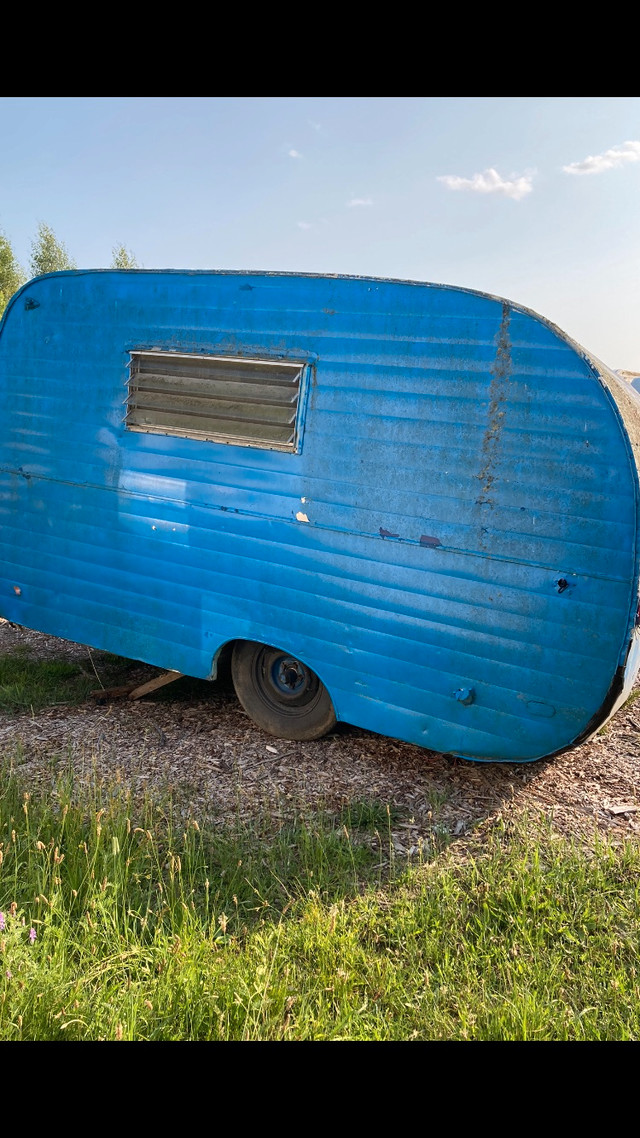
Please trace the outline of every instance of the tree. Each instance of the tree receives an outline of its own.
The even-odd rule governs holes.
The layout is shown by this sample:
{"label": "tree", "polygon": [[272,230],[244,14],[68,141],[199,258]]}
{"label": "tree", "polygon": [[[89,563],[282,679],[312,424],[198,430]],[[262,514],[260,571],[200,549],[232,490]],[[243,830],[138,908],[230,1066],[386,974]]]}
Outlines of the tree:
{"label": "tree", "polygon": [[16,259],[11,244],[4,234],[0,232],[0,316],[1,316],[11,296],[26,281],[26,275]]}
{"label": "tree", "polygon": [[65,245],[57,240],[51,227],[41,221],[38,225],[37,235],[32,244],[30,263],[30,269],[33,276],[56,271],[76,268],[76,264],[70,257]]}
{"label": "tree", "polygon": [[113,247],[112,254],[113,254],[111,267],[115,269],[133,269],[139,267],[136,257],[131,250],[127,250],[123,243]]}

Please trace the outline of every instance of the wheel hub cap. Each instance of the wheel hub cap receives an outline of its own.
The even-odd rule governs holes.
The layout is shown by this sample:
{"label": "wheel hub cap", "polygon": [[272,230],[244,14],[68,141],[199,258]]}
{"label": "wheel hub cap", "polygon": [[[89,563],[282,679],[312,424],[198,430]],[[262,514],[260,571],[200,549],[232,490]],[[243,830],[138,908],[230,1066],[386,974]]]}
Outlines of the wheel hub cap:
{"label": "wheel hub cap", "polygon": [[276,677],[277,684],[283,691],[294,694],[301,690],[305,683],[305,674],[298,661],[289,658],[285,658],[280,661],[277,668]]}

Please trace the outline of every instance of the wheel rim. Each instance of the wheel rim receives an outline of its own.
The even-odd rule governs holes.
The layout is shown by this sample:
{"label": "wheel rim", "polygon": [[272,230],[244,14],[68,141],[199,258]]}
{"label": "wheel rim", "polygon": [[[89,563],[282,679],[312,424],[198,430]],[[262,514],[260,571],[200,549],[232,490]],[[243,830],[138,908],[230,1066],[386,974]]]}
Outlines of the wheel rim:
{"label": "wheel rim", "polygon": [[256,664],[256,679],[263,699],[277,709],[307,707],[317,699],[320,689],[320,682],[317,676],[300,661],[291,656],[266,647],[260,654]]}

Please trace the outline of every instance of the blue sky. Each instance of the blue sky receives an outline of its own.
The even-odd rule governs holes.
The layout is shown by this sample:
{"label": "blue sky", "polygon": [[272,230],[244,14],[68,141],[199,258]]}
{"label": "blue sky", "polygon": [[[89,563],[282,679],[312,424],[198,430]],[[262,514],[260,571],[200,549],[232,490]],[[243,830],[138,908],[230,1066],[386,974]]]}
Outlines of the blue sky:
{"label": "blue sky", "polygon": [[25,267],[38,221],[49,223],[80,267],[108,267],[114,244],[125,243],[144,267],[258,269],[376,275],[439,282],[488,291],[529,306],[555,322],[612,367],[640,371],[640,98],[173,98],[56,98],[0,98],[0,225]]}

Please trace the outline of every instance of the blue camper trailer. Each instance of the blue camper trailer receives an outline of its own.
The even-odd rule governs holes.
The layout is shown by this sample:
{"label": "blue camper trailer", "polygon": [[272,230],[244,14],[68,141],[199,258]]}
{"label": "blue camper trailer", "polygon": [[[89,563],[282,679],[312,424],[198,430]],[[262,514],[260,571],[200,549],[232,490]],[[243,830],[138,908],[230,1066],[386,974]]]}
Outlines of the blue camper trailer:
{"label": "blue camper trailer", "polygon": [[254,721],[271,734],[294,739],[317,739],[339,720],[440,751],[478,760],[531,760],[554,754],[590,736],[627,697],[637,666],[639,396],[544,318],[514,303],[469,290],[414,282],[280,273],[157,271],[71,271],[36,277],[12,298],[0,328],[0,613],[12,622],[195,677],[214,679],[222,656],[229,652],[238,698]]}

